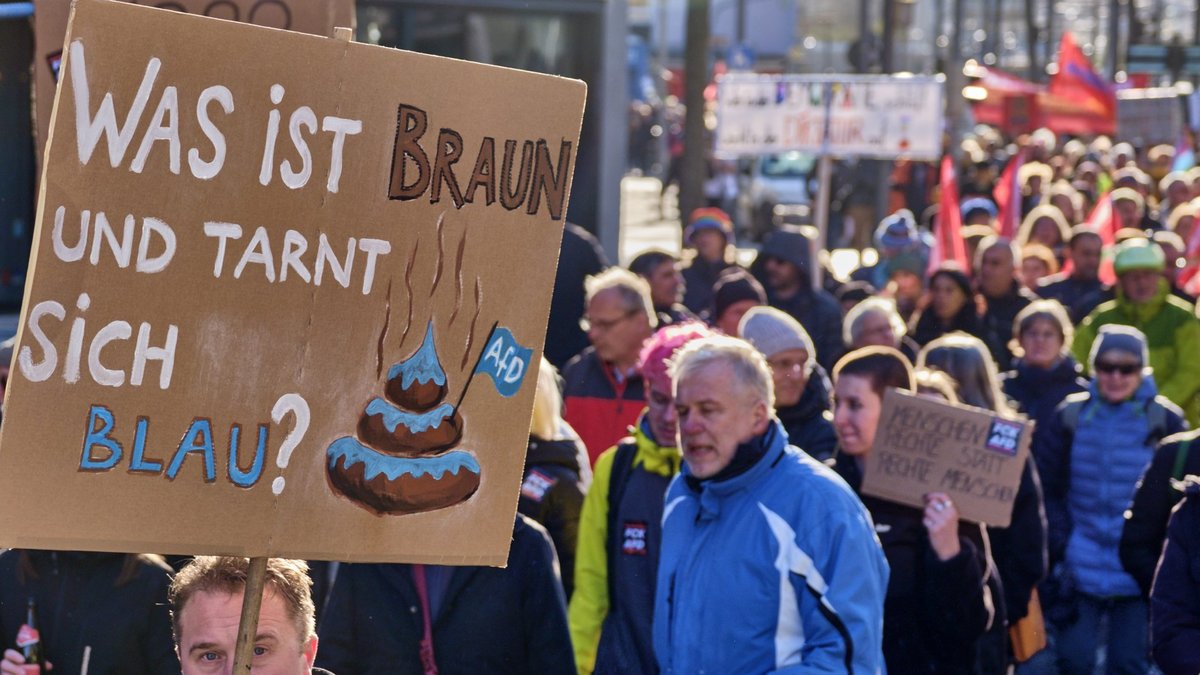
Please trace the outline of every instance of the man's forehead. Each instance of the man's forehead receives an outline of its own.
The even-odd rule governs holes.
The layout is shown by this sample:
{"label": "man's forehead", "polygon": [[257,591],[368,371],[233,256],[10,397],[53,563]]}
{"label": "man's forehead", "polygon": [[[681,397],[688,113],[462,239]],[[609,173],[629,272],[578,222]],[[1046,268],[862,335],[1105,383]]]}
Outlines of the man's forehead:
{"label": "man's forehead", "polygon": [[240,619],[242,596],[240,592],[234,593],[222,590],[202,590],[194,593],[184,605],[177,618],[182,645],[186,650],[193,642],[210,640],[216,634],[231,630],[236,634]]}
{"label": "man's forehead", "polygon": [[601,307],[620,303],[621,299],[621,292],[619,288],[615,287],[608,287],[597,291],[593,296],[589,302],[589,306],[599,306]]}
{"label": "man's forehead", "polygon": [[1000,243],[995,243],[986,250],[983,254],[985,258],[999,256],[1001,256],[1000,260],[1012,261],[1012,250],[1010,244]]}
{"label": "man's forehead", "polygon": [[[187,601],[179,615],[180,632],[186,637],[190,630],[202,631],[212,629],[219,630],[232,624],[235,631],[240,623],[244,592],[240,589],[233,591],[218,589],[197,591]],[[287,620],[286,606],[278,593],[268,587],[265,591],[260,610],[259,624],[261,633],[263,627]]]}
{"label": "man's forehead", "polygon": [[[737,378],[731,364],[724,360],[713,360],[681,373],[676,388],[676,398],[687,398],[691,403],[729,399],[729,395],[742,384]],[[715,387],[713,380],[718,381]]]}

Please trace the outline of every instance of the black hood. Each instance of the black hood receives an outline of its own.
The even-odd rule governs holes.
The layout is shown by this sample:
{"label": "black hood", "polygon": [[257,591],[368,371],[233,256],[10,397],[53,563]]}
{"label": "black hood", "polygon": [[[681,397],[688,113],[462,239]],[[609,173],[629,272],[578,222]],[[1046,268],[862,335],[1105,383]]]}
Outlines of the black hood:
{"label": "black hood", "polygon": [[581,468],[579,462],[579,447],[575,439],[565,439],[549,441],[530,436],[525,463],[526,470],[533,466],[557,465],[565,467],[576,473],[580,472]]}
{"label": "black hood", "polygon": [[783,226],[767,234],[764,239],[759,253],[760,257],[771,256],[792,263],[803,273],[807,272],[811,263],[811,253],[812,241],[797,228],[790,226]]}

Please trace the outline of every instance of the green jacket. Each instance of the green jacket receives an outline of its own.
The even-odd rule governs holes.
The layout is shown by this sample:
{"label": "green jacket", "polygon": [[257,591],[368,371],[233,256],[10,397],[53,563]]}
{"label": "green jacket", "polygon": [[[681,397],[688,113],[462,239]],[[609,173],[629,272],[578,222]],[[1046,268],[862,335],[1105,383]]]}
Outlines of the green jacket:
{"label": "green jacket", "polygon": [[1100,305],[1077,328],[1071,351],[1080,363],[1090,366],[1088,359],[1092,346],[1101,326],[1111,324],[1129,325],[1140,330],[1147,336],[1150,362],[1159,392],[1182,408],[1190,425],[1194,427],[1200,425],[1200,321],[1196,317],[1194,308],[1185,301],[1171,294],[1166,279],[1160,281],[1159,291],[1152,299],[1144,303],[1135,304],[1128,301],[1118,285],[1116,299]]}
{"label": "green jacket", "polygon": [[[578,668],[581,675],[590,675],[594,670],[600,639],[602,625],[609,612],[609,564],[607,551],[609,496],[614,460],[618,448],[614,446],[600,454],[593,468],[593,481],[584,501],[579,527],[575,566],[575,588],[569,603],[568,618]],[[633,460],[634,467],[669,479],[680,471],[681,459],[680,451],[674,447],[660,446],[643,431],[643,419],[647,413],[643,410],[642,417],[630,431],[638,448]]]}

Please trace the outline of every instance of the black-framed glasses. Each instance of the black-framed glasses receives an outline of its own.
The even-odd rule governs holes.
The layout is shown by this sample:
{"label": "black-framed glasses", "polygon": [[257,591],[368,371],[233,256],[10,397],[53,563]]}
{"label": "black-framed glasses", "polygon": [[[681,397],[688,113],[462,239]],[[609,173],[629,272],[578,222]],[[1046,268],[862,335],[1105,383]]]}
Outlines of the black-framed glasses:
{"label": "black-framed glasses", "polygon": [[600,319],[591,319],[587,317],[581,318],[579,322],[580,329],[585,332],[589,332],[594,328],[601,331],[608,331],[626,319],[636,314],[639,310],[628,310],[616,318],[604,320]]}
{"label": "black-framed glasses", "polygon": [[1118,373],[1124,376],[1133,375],[1141,370],[1140,364],[1121,364],[1102,362],[1098,362],[1094,365],[1097,373],[1111,374]]}

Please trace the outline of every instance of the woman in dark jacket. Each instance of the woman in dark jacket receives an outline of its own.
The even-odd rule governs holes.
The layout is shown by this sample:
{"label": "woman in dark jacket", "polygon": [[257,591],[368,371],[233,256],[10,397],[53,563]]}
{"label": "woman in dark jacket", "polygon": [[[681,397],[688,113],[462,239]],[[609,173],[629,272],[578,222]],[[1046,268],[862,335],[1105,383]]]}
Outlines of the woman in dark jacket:
{"label": "woman in dark jacket", "polygon": [[960,331],[982,338],[985,328],[980,320],[969,278],[954,265],[942,265],[930,278],[927,300],[913,321],[909,334],[916,343],[923,346],[936,338],[951,332]]}
{"label": "woman in dark jacket", "polygon": [[160,557],[145,555],[55,551],[9,550],[0,555],[0,630],[7,649],[15,649],[18,632],[26,622],[28,602],[34,601],[43,656],[56,673],[82,673],[85,661],[88,675],[179,675],[180,665],[175,652],[167,604],[170,569]]}
{"label": "woman in dark jacket", "polygon": [[1048,423],[1056,408],[1068,395],[1085,391],[1088,382],[1079,375],[1083,371],[1068,349],[1073,340],[1073,327],[1062,305],[1055,300],[1037,300],[1018,313],[1014,323],[1013,333],[1016,337],[1011,348],[1016,358],[1015,369],[1003,374],[1001,383],[1004,394],[1017,405],[1019,410],[1040,426]]}
{"label": "woman in dark jacket", "polygon": [[573,575],[579,523],[585,493],[591,480],[591,472],[587,459],[587,452],[577,434],[561,417],[562,403],[557,370],[543,357],[540,368],[534,403],[529,440],[518,507],[519,512],[544,526],[552,538],[559,562],[565,597],[570,598],[573,588]]}
{"label": "woman in dark jacket", "polygon": [[[884,656],[890,675],[977,673],[976,643],[993,620],[987,578],[988,565],[979,527],[959,522],[956,508],[944,493],[930,493],[924,511],[860,494],[871,514],[891,570],[884,608]],[[884,347],[868,347],[847,354],[834,370],[834,423],[840,445],[831,465],[857,493],[862,486],[863,472],[879,420],[884,390],[889,386],[914,391],[912,366],[898,351]]]}
{"label": "woman in dark jacket", "polygon": [[[1008,527],[987,527],[991,553],[1002,583],[1004,618],[1008,625],[1014,625],[1027,615],[1034,588],[1045,576],[1047,568],[1046,521],[1041,487],[1034,460],[1027,458],[1013,503],[1011,521]],[[958,334],[941,337],[927,344],[918,355],[918,367],[935,369],[947,374],[954,383],[961,403],[1010,417],[1016,416],[1001,393],[995,364],[987,347],[982,340],[972,336]],[[1006,651],[1002,625],[997,625],[997,633],[991,634],[983,646],[998,656]]]}

